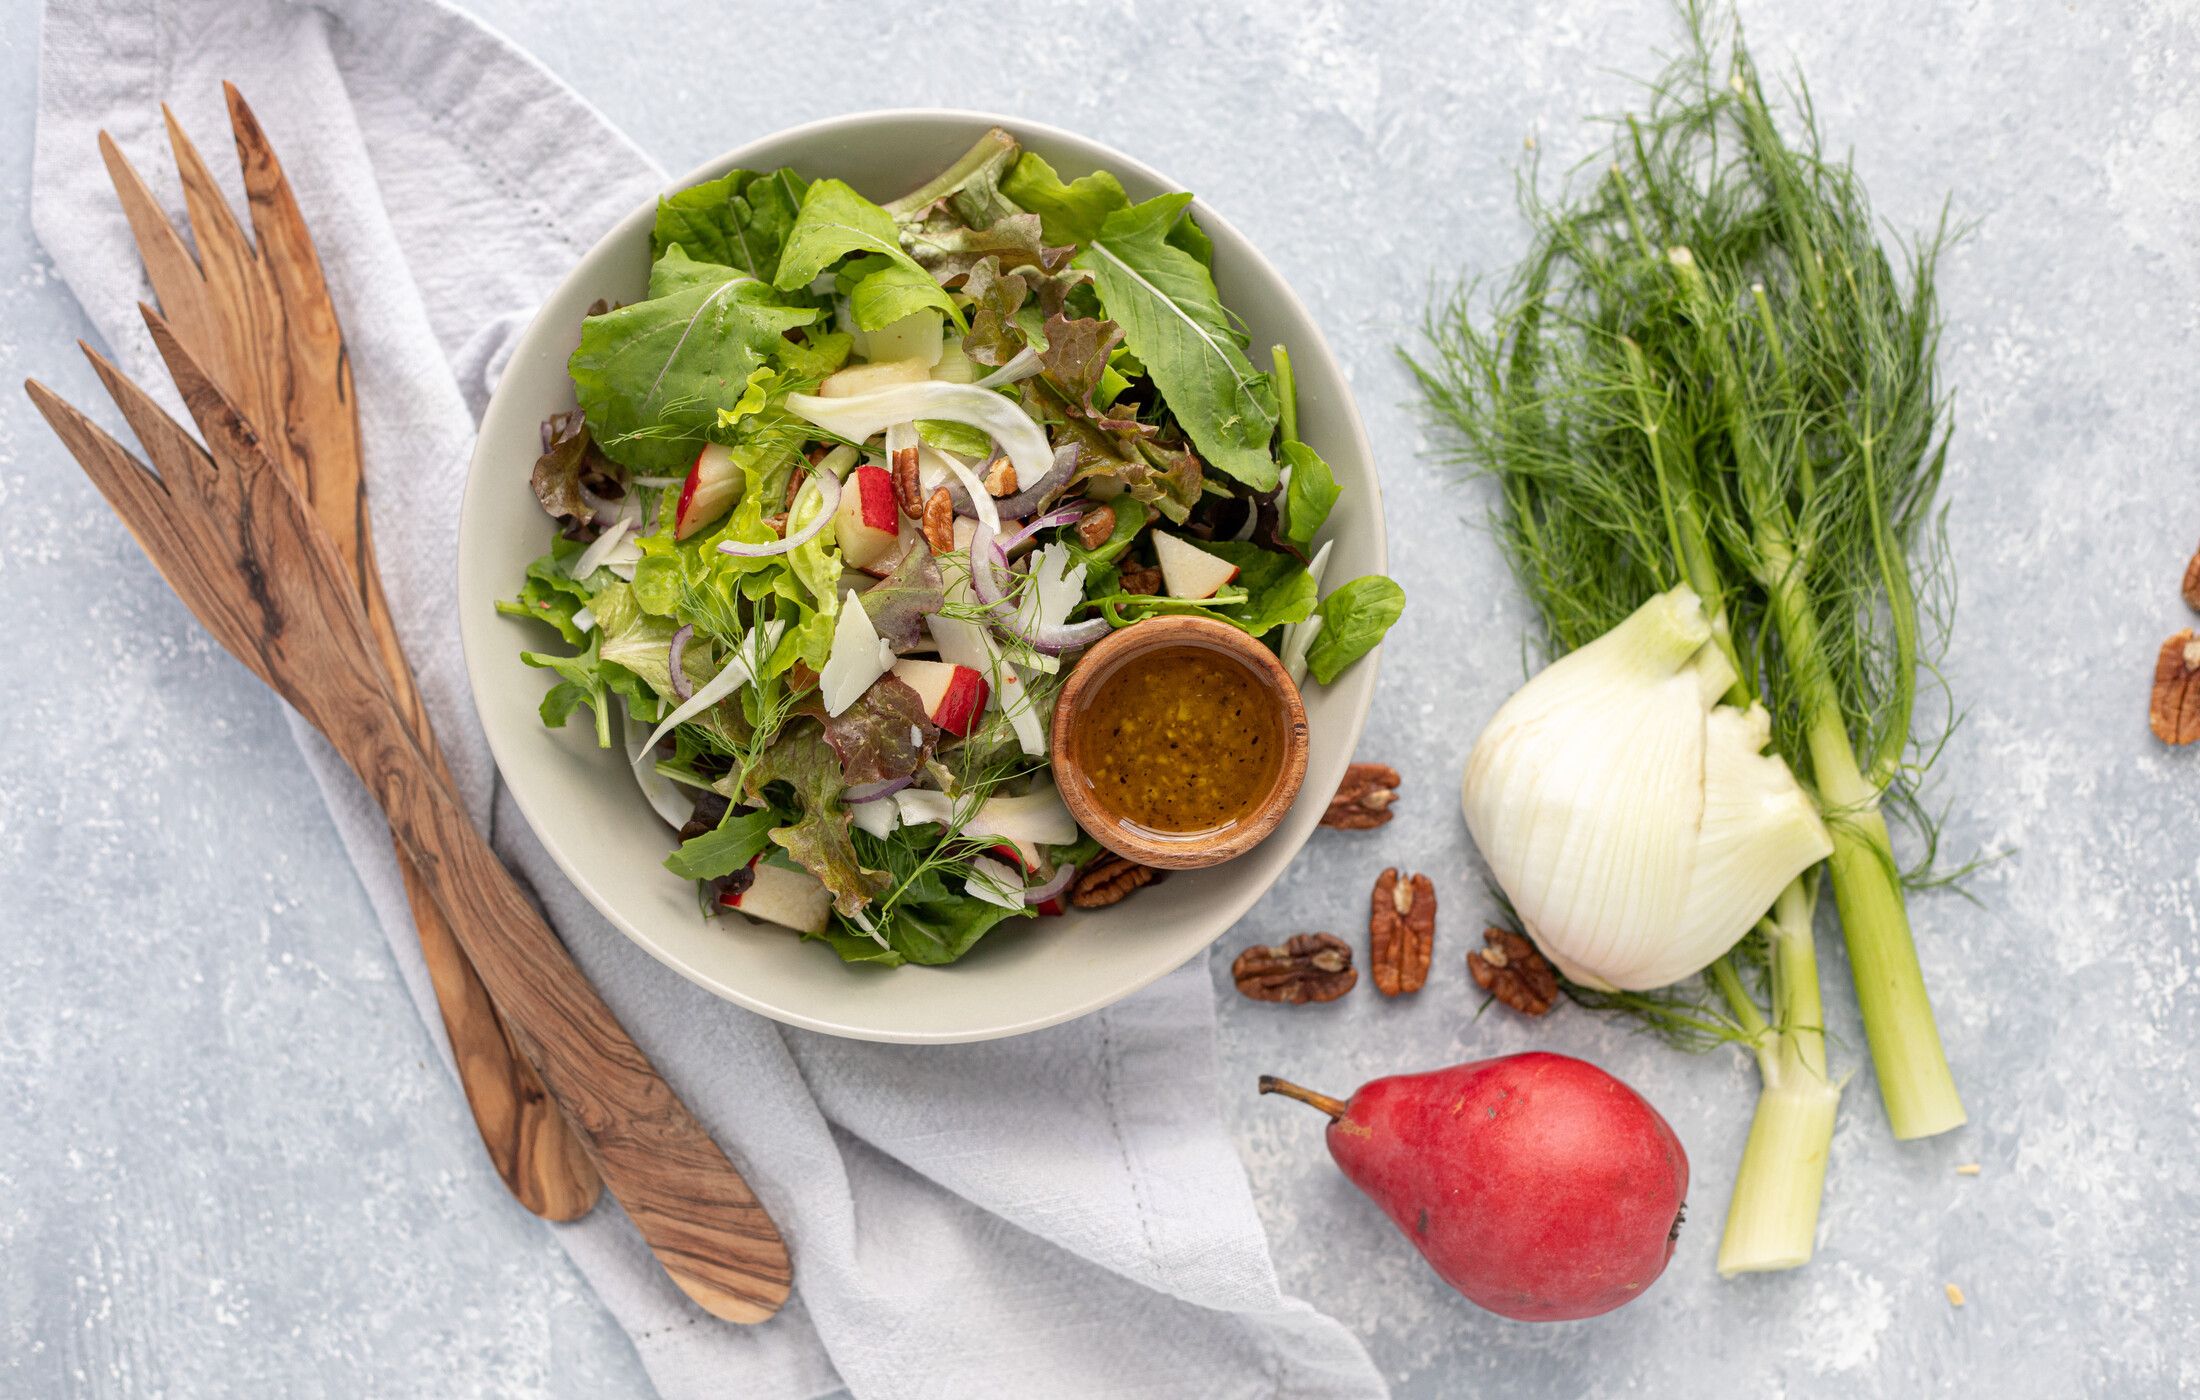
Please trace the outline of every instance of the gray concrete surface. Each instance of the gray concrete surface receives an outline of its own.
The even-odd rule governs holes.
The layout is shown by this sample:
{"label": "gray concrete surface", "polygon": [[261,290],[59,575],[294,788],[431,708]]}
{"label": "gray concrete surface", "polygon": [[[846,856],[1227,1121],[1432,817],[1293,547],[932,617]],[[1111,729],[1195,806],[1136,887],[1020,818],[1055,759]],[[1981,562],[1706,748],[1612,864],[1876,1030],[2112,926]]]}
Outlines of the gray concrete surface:
{"label": "gray concrete surface", "polygon": [[[2200,1389],[2191,1164],[2200,1153],[2200,752],[2166,753],[2144,731],[2144,690],[2155,645],[2187,617],[2174,588],[2200,527],[2195,332],[2200,316],[2200,17],[2188,0],[2113,5],[1753,0],[1744,8],[1767,66],[1802,61],[1834,142],[1853,146],[1885,215],[1903,229],[1931,220],[1948,190],[1979,229],[1946,265],[1947,369],[1963,419],[1946,486],[1963,602],[1946,672],[1968,716],[1941,765],[1951,850],[2012,850],[1959,897],[1917,900],[1921,950],[1974,1121],[1946,1139],[1898,1147],[1860,1070],[1836,1141],[1818,1259],[1804,1272],[1721,1283],[1710,1263],[1754,1082],[1736,1054],[1685,1059],[1572,1010],[1534,1027],[1477,1006],[1460,961],[1486,905],[1451,791],[1473,729],[1518,678],[1521,610],[1476,522],[1482,500],[1428,463],[1391,346],[1409,332],[1430,277],[1503,266],[1521,245],[1509,177],[1530,135],[1556,164],[1589,148],[1582,113],[1615,105],[1671,30],[1657,7],[1504,0],[1473,6],[1039,3],[1007,9],[669,4],[653,22],[574,0],[471,0],[676,170],[771,125],[856,107],[928,102],[989,106],[1090,131],[1171,171],[1238,222],[1296,283],[1353,372],[1384,468],[1397,573],[1410,594],[1364,749],[1409,773],[1400,820],[1374,837],[1325,833],[1213,960],[1237,1130],[1287,1286],[1352,1324],[1402,1395],[2163,1395]],[[633,1394],[643,1383],[633,1356],[546,1235],[504,1198],[415,1019],[271,699],[201,636],[12,389],[0,393],[0,590],[10,620],[0,758],[0,1395],[575,1396]],[[1535,1045],[1591,1056],[1636,1083],[1673,1119],[1695,1162],[1694,1215],[1670,1274],[1642,1303],[1595,1323],[1538,1329],[1495,1321],[1452,1296],[1325,1161],[1316,1118],[1250,1092],[1260,1070],[1327,1086]],[[1355,932],[1373,873],[1392,862],[1435,874],[1446,911],[1435,977],[1418,999],[1291,1011],[1245,1004],[1228,990],[1227,957],[1246,941],[1313,927]],[[37,23],[30,0],[9,0],[0,37],[0,384],[36,372],[85,402],[98,396],[70,345],[84,323],[31,238],[26,211]],[[1863,1058],[1837,947],[1826,964],[1843,1062]]]}

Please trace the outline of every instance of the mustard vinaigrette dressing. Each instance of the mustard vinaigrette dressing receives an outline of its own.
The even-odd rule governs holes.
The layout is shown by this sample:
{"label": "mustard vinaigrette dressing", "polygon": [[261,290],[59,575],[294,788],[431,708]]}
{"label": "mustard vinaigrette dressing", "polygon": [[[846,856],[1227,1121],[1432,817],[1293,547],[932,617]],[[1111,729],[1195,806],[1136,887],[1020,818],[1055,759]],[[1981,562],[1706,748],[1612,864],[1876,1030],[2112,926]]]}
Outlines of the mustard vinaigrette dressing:
{"label": "mustard vinaigrette dressing", "polygon": [[1097,806],[1122,821],[1160,836],[1190,838],[1222,830],[1255,814],[1276,785],[1285,757],[1284,723],[1268,677],[1238,656],[1203,642],[1187,641],[1135,654],[1114,665],[1079,703],[1075,758]]}

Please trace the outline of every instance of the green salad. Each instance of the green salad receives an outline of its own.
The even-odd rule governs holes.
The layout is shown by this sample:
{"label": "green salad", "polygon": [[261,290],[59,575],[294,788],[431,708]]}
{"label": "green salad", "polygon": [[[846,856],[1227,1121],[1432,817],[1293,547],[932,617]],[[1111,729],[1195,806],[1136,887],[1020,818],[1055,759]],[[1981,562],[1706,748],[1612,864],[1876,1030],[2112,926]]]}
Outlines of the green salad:
{"label": "green salad", "polygon": [[1316,448],[1300,439],[1287,349],[1260,369],[1212,277],[1213,248],[1180,192],[1135,203],[1106,171],[1069,180],[997,128],[948,169],[890,204],[875,204],[838,179],[738,170],[660,201],[646,299],[591,311],[569,364],[579,409],[548,419],[531,482],[556,534],[502,611],[552,628],[565,647],[522,654],[552,678],[540,714],[554,728],[584,711],[603,747],[624,746],[637,781],[677,836],[665,867],[697,885],[705,910],[734,909],[828,944],[846,961],[884,965],[953,963],[998,925],[1062,911],[1079,869],[1101,853],[1054,792],[1046,755],[1054,695],[1084,647],[1159,614],[1205,614],[1264,640],[1298,681],[1329,681],[1376,645],[1404,606],[1398,585],[1379,575],[1324,586],[1329,547],[1321,535],[1340,488]]}

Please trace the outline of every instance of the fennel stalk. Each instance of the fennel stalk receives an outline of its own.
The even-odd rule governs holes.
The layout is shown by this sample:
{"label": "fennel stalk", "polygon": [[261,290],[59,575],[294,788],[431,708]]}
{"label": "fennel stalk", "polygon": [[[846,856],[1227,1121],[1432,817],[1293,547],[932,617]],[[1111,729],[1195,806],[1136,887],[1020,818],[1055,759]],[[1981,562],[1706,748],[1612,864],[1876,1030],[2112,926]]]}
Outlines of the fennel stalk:
{"label": "fennel stalk", "polygon": [[[1941,736],[1912,736],[1920,677],[1931,681],[1952,593],[1932,512],[1950,425],[1933,364],[1940,330],[1933,278],[1947,226],[1889,257],[1855,171],[1824,153],[1806,90],[1796,83],[1793,143],[1781,136],[1738,30],[1721,63],[1702,7],[1686,6],[1690,46],[1650,87],[1646,109],[1616,125],[1611,149],[1548,201],[1524,177],[1520,196],[1534,233],[1530,254],[1483,315],[1469,287],[1431,309],[1425,353],[1406,357],[1458,463],[1498,482],[1497,533],[1557,656],[1605,633],[1650,595],[1685,581],[1702,597],[1738,674],[1735,701],[1761,700],[1775,716],[1774,746],[1815,796],[1836,844],[1828,869],[1881,1093],[1897,1138],[1931,1136],[1965,1121],[1918,967],[1887,817],[1934,839],[1917,787]],[[1686,1042],[1743,1042],[1757,1053],[1765,1085],[1721,1255],[1721,1271],[1784,1267],[1808,1257],[1838,1087],[1827,1075],[1808,889],[1798,881],[1753,935],[1695,985],[1669,995],[1596,997]]]}

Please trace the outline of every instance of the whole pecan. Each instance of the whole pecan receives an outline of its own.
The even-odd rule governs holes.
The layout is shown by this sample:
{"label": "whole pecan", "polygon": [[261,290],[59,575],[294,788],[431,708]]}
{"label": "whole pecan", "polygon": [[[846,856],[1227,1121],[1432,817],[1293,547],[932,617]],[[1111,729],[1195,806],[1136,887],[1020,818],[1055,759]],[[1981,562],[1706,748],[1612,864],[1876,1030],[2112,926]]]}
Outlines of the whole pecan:
{"label": "whole pecan", "polygon": [[1528,1016],[1544,1016],[1555,1004],[1558,994],[1557,976],[1547,961],[1523,935],[1493,926],[1484,931],[1485,948],[1471,952],[1467,959],[1469,970],[1477,985],[1508,1006]]}
{"label": "whole pecan", "polygon": [[1377,989],[1386,997],[1419,991],[1424,985],[1431,965],[1437,906],[1432,883],[1426,875],[1416,874],[1401,880],[1397,868],[1384,869],[1371,894],[1370,939],[1371,972]]}
{"label": "whole pecan", "polygon": [[1130,567],[1122,570],[1119,576],[1119,585],[1124,593],[1147,596],[1159,595],[1164,584],[1164,578],[1159,568]]}
{"label": "whole pecan", "polygon": [[2158,656],[2149,714],[2150,726],[2157,738],[2170,745],[2185,745],[2200,740],[2200,639],[2188,628],[2166,640]]}
{"label": "whole pecan", "polygon": [[1333,1001],[1347,992],[1358,982],[1349,945],[1327,933],[1297,934],[1280,945],[1249,947],[1238,955],[1232,966],[1232,976],[1240,993],[1254,1000],[1292,1004]]}
{"label": "whole pecan", "polygon": [[1097,550],[1113,536],[1117,518],[1114,508],[1110,505],[1103,503],[1093,507],[1080,518],[1076,527],[1076,535],[1082,545],[1089,550]]}
{"label": "whole pecan", "polygon": [[922,530],[925,540],[935,556],[945,556],[955,549],[954,531],[954,514],[952,500],[945,487],[937,487],[925,502],[922,514]]}
{"label": "whole pecan", "polygon": [[1398,771],[1388,765],[1376,763],[1356,763],[1351,765],[1321,820],[1321,826],[1352,830],[1370,829],[1389,822],[1393,814],[1390,809],[1402,780]]}
{"label": "whole pecan", "polygon": [[903,514],[912,519],[919,518],[925,505],[921,484],[917,448],[899,448],[891,455],[890,472],[896,500]]}
{"label": "whole pecan", "polygon": [[1118,903],[1142,887],[1160,881],[1163,872],[1135,863],[1123,857],[1111,855],[1104,857],[1081,873],[1071,888],[1070,903],[1079,908],[1102,908]]}

